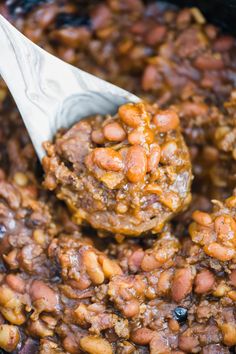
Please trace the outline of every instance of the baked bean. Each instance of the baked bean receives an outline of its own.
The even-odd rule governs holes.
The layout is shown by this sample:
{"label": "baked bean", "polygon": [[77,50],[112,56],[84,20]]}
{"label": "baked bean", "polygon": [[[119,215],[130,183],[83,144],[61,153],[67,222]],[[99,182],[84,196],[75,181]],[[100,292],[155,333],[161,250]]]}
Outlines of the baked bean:
{"label": "baked bean", "polygon": [[110,141],[116,142],[120,142],[124,140],[126,136],[126,133],[122,126],[118,123],[117,122],[113,122],[106,125],[103,129],[103,133],[105,138]]}
{"label": "baked bean", "polygon": [[179,302],[185,298],[192,290],[192,281],[193,283],[192,277],[191,268],[184,268],[176,270],[174,276],[171,291],[172,295],[172,299],[177,302]]}
{"label": "baked bean", "polygon": [[152,144],[149,155],[147,159],[147,170],[148,172],[152,172],[156,170],[160,161],[161,154],[161,150],[160,146],[156,143],[154,144]]}
{"label": "baked bean", "polygon": [[93,130],[91,134],[91,138],[93,142],[99,145],[102,145],[103,144],[105,140],[104,139],[104,135],[102,130],[100,129],[96,129],[98,130]]}
{"label": "baked bean", "polygon": [[128,259],[128,263],[129,267],[132,271],[137,271],[141,266],[142,261],[144,256],[144,251],[141,249],[137,249],[139,250],[134,251]]}
{"label": "baked bean", "polygon": [[168,354],[170,353],[170,349],[165,337],[164,334],[162,334],[156,333],[151,340],[149,344],[150,350],[150,354],[164,354],[164,353]]}
{"label": "baked bean", "polygon": [[7,306],[7,303],[11,302],[13,299],[17,300],[17,296],[16,295],[9,287],[5,286],[1,286],[0,291],[0,305],[5,306]]}
{"label": "baked bean", "polygon": [[141,264],[141,267],[143,271],[147,271],[147,272],[151,271],[160,267],[160,263],[158,262],[153,254],[145,254]]}
{"label": "baked bean", "polygon": [[128,136],[128,140],[131,145],[137,145],[150,144],[153,142],[154,138],[154,134],[151,129],[143,127],[141,127],[134,129]]}
{"label": "baked bean", "polygon": [[85,45],[88,41],[91,35],[90,31],[85,27],[79,26],[81,27],[74,28],[76,27],[72,27],[62,28],[51,32],[51,38],[56,40],[68,47],[77,48],[82,45]]}
{"label": "baked bean", "polygon": [[218,152],[217,148],[211,146],[207,146],[205,147],[204,147],[203,151],[203,155],[205,160],[210,162],[214,162],[218,161],[219,157],[219,150]]}
{"label": "baked bean", "polygon": [[44,232],[44,231],[40,229],[36,229],[33,233],[33,237],[36,243],[42,246],[44,246],[46,241],[47,236]]}
{"label": "baked bean", "polygon": [[215,136],[216,141],[220,141],[222,139],[229,133],[230,133],[230,128],[227,126],[221,126],[217,128],[216,129],[214,134],[214,138]]}
{"label": "baked bean", "polygon": [[118,112],[121,119],[124,123],[131,127],[135,128],[142,125],[147,121],[149,117],[148,117],[146,112],[142,103],[134,105],[135,104],[129,103],[122,106],[120,106]]}
{"label": "baked bean", "polygon": [[96,148],[93,152],[93,157],[94,161],[97,165],[99,167],[106,170],[111,171],[117,172],[123,169],[123,164],[122,159],[120,153],[116,151],[111,148]]}
{"label": "baked bean", "polygon": [[212,219],[210,215],[210,214],[196,210],[196,211],[193,212],[192,216],[193,220],[197,222],[199,224],[205,226],[207,226],[212,223]]}
{"label": "baked bean", "polygon": [[232,285],[236,287],[236,270],[232,270],[232,271],[229,276],[230,280],[230,281],[232,284]]}
{"label": "baked bean", "polygon": [[63,348],[68,352],[71,354],[77,354],[78,352],[78,344],[74,335],[72,334],[68,334],[70,335],[67,335],[63,341]]}
{"label": "baked bean", "polygon": [[145,38],[145,41],[148,45],[153,46],[161,42],[164,38],[166,34],[167,30],[166,26],[158,25],[149,31],[148,32]]}
{"label": "baked bean", "polygon": [[9,285],[11,289],[20,293],[24,293],[25,289],[25,282],[21,277],[14,274],[8,274],[6,277],[6,281],[8,285]]}
{"label": "baked bean", "polygon": [[20,340],[20,336],[18,328],[16,326],[5,324],[1,324],[0,327],[0,348],[8,352],[12,352],[16,349],[18,344]]}
{"label": "baked bean", "polygon": [[140,308],[140,307],[139,303],[137,299],[133,299],[126,302],[125,305],[122,310],[123,314],[128,318],[134,317],[139,314]]}
{"label": "baked bean", "polygon": [[235,253],[234,249],[225,247],[220,244],[216,242],[213,242],[208,245],[205,245],[204,248],[205,253],[212,257],[224,262],[231,260],[234,257]]}
{"label": "baked bean", "polygon": [[149,343],[153,337],[155,333],[154,331],[147,328],[139,328],[131,333],[131,340],[136,344],[141,345],[145,345],[149,344]]}
{"label": "baked bean", "polygon": [[236,223],[233,218],[229,215],[221,215],[216,218],[214,222],[215,230],[217,234],[222,234],[227,235],[227,239],[230,239],[230,232],[235,234],[236,230]]}
{"label": "baked bean", "polygon": [[129,148],[127,153],[126,160],[126,175],[129,181],[133,183],[135,183],[139,182],[143,180],[146,174],[147,170],[147,159],[145,150],[143,147],[136,145]]}
{"label": "baked bean", "polygon": [[193,336],[188,336],[183,333],[179,338],[179,348],[184,351],[188,353],[192,353],[196,352],[196,350],[199,344],[199,342],[197,338]]}
{"label": "baked bean", "polygon": [[199,294],[203,294],[209,292],[213,287],[215,282],[215,278],[213,274],[213,273],[206,269],[203,270],[199,272],[201,273],[198,273],[195,279],[195,292]]}
{"label": "baked bean", "polygon": [[[3,316],[6,320],[12,324],[19,326],[24,324],[26,320],[26,318],[23,312],[22,305],[18,300],[14,301],[13,299],[12,303],[7,304],[7,306],[7,307],[3,307],[1,307],[0,311]],[[8,306],[10,306],[13,308],[9,308]]]}
{"label": "baked bean", "polygon": [[171,270],[166,270],[161,273],[158,281],[157,288],[158,293],[162,295],[166,295],[169,291],[171,286],[171,282],[173,274]]}
{"label": "baked bean", "polygon": [[107,340],[102,338],[89,335],[82,338],[81,337],[80,343],[81,349],[90,354],[112,354],[113,352],[112,348],[108,341]]}
{"label": "baked bean", "polygon": [[223,340],[224,344],[230,347],[236,345],[236,325],[233,323],[224,323],[224,324],[220,326],[223,336]]}
{"label": "baked bean", "polygon": [[168,323],[168,325],[171,331],[176,332],[178,332],[180,328],[180,326],[177,320],[173,319],[170,319]]}
{"label": "baked bean", "polygon": [[47,285],[47,284],[40,280],[35,280],[31,285],[29,293],[33,303],[37,308],[37,304],[39,305],[40,309],[41,310],[49,312],[53,312],[57,310],[58,308],[58,296],[56,292]]}
{"label": "baked bean", "polygon": [[117,48],[120,54],[124,54],[123,55],[128,53],[130,49],[131,50],[133,46],[133,44],[134,44],[132,40],[128,38],[126,38],[119,43]]}
{"label": "baked bean", "polygon": [[105,258],[102,262],[102,268],[105,276],[110,279],[111,278],[116,275],[121,275],[123,273],[120,267],[116,262],[116,261],[111,260],[107,258]]}
{"label": "baked bean", "polygon": [[200,56],[195,59],[194,64],[198,69],[203,70],[220,70],[224,68],[224,63],[220,55],[216,56],[218,55],[212,56],[214,55],[209,55],[205,54],[205,55]]}
{"label": "baked bean", "polygon": [[171,141],[165,144],[161,147],[161,153],[160,162],[164,164],[169,164],[173,163],[173,160],[174,158],[175,160],[178,149],[177,144],[173,141]]}
{"label": "baked bean", "polygon": [[215,41],[213,46],[214,50],[222,52],[229,51],[233,46],[235,41],[233,37],[224,35],[220,37]]}
{"label": "baked bean", "polygon": [[28,325],[27,330],[33,337],[39,337],[43,338],[53,336],[54,332],[53,329],[49,328],[47,324],[39,319],[33,321],[32,320],[28,321]]}
{"label": "baked bean", "polygon": [[192,117],[205,116],[208,112],[208,107],[205,103],[199,102],[185,102],[181,104],[181,112],[180,112],[183,117],[188,116],[188,117]]}
{"label": "baked bean", "polygon": [[236,291],[229,291],[227,294],[228,297],[234,301],[236,301]]}
{"label": "baked bean", "polygon": [[108,27],[111,23],[112,18],[112,14],[109,8],[106,6],[102,4],[100,4],[92,13],[91,20],[92,18],[92,27],[96,30]]}
{"label": "baked bean", "polygon": [[161,77],[159,77],[160,75],[158,74],[157,67],[154,65],[147,65],[143,73],[142,80],[142,87],[144,91],[148,91],[152,89],[155,89],[158,84],[158,80],[159,82],[161,81]]}
{"label": "baked bean", "polygon": [[14,181],[17,185],[21,187],[25,187],[28,183],[28,179],[27,175],[21,172],[16,172],[18,173],[15,173],[14,177]]}
{"label": "baked bean", "polygon": [[23,304],[20,297],[19,297],[17,293],[13,292],[11,289],[6,286],[1,286],[0,291],[0,311],[4,318],[12,324],[18,325],[22,325],[25,322],[26,318],[23,311]]}
{"label": "baked bean", "polygon": [[104,274],[100,265],[98,262],[98,258],[96,254],[92,251],[88,250],[83,253],[83,261],[86,268],[86,270],[90,278],[94,284],[99,284],[103,283],[105,278],[104,275]]}
{"label": "baked bean", "polygon": [[37,26],[37,27],[33,24],[31,24],[31,25],[24,28],[23,34],[32,41],[36,43],[38,43],[39,42],[41,37],[42,37],[42,29]]}
{"label": "baked bean", "polygon": [[179,118],[177,114],[174,110],[164,110],[166,111],[161,111],[155,114],[153,118],[153,122],[157,128],[158,131],[161,132],[167,132],[171,130],[176,130],[179,125]]}
{"label": "baked bean", "polygon": [[192,13],[191,12],[189,9],[183,9],[178,12],[176,20],[176,25],[177,23],[178,28],[185,28],[190,22],[192,17]]}
{"label": "baked bean", "polygon": [[37,17],[37,21],[39,25],[39,27],[44,29],[46,28],[54,21],[57,14],[57,7],[54,5],[56,4],[46,4],[48,5],[38,11],[36,15]]}
{"label": "baked bean", "polygon": [[4,260],[8,265],[11,270],[17,269],[19,266],[18,260],[17,258],[18,254],[18,250],[16,249],[11,250],[8,254],[4,255],[3,256]]}
{"label": "baked bean", "polygon": [[208,24],[205,27],[205,31],[209,39],[213,40],[217,37],[218,31],[218,27],[217,29],[214,25]]}
{"label": "baked bean", "polygon": [[222,297],[226,295],[226,294],[230,289],[225,283],[225,281],[221,281],[217,286],[213,293],[212,292],[213,296],[218,297]]}
{"label": "baked bean", "polygon": [[138,128],[133,130],[128,136],[128,140],[131,145],[141,145],[145,144],[145,137],[143,131],[143,127],[140,128],[142,129]]}

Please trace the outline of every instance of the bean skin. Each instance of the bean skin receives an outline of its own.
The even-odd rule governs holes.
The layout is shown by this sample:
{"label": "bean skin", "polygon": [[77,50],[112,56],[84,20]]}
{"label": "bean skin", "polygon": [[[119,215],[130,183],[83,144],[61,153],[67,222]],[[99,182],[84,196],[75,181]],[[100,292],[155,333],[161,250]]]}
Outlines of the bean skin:
{"label": "bean skin", "polygon": [[224,344],[231,347],[235,345],[236,345],[236,326],[234,324],[228,323],[223,323],[225,324],[221,325],[221,330],[223,334],[223,340]]}
{"label": "bean skin", "polygon": [[145,345],[149,344],[149,343],[153,337],[155,333],[155,332],[147,328],[138,328],[138,329],[132,332],[131,336],[131,340],[136,344],[141,345]]}
{"label": "bean skin", "polygon": [[58,305],[58,298],[56,292],[52,289],[45,283],[44,282],[39,280],[35,280],[32,284],[30,290],[30,296],[33,302],[37,302],[38,300],[43,302],[43,310],[49,312],[53,311],[52,312],[56,310]]}
{"label": "bean skin", "polygon": [[127,301],[123,309],[123,312],[126,317],[130,318],[134,317],[138,314],[140,310],[140,306],[138,301],[137,299],[134,299]]}
{"label": "bean skin", "polygon": [[162,146],[161,151],[161,157],[160,159],[161,163],[166,164],[171,163],[176,154],[178,149],[177,145],[174,141],[170,141]]}
{"label": "bean skin", "polygon": [[88,335],[88,336],[83,337],[80,341],[80,345],[83,350],[88,353],[93,354],[111,354],[113,353],[112,348],[109,342],[106,340],[102,338]]}
{"label": "bean skin", "polygon": [[92,251],[88,250],[84,252],[83,257],[83,261],[86,268],[86,270],[91,280],[94,284],[102,284],[104,280],[104,274],[98,260],[97,255]]}
{"label": "bean skin", "polygon": [[13,352],[16,348],[20,340],[20,334],[18,329],[17,326],[10,325],[6,324],[1,324],[0,327],[0,347],[6,351],[9,352]]}
{"label": "bean skin", "polygon": [[229,50],[233,47],[235,40],[233,37],[229,36],[222,36],[216,40],[214,44],[214,50],[221,52],[224,52]]}
{"label": "bean skin", "polygon": [[227,235],[228,238],[229,236],[230,231],[231,233],[235,233],[236,231],[236,223],[232,217],[228,215],[221,215],[216,218],[214,222],[215,230],[218,234],[222,234]]}
{"label": "bean skin", "polygon": [[96,129],[98,130],[93,130],[91,136],[92,141],[97,144],[102,145],[104,142],[104,135],[102,130],[100,129]]}
{"label": "bean skin", "polygon": [[199,56],[194,62],[194,64],[198,69],[203,70],[220,70],[224,68],[224,63],[221,57],[216,57],[208,55],[203,55],[205,56]]}
{"label": "bean skin", "polygon": [[93,153],[93,157],[94,161],[97,165],[99,167],[106,170],[111,171],[117,172],[123,169],[123,164],[122,159],[120,153],[110,148],[96,148]]}
{"label": "bean skin", "polygon": [[213,273],[206,269],[204,269],[198,274],[197,275],[195,279],[195,292],[199,294],[203,294],[208,292],[213,288],[215,280]]}
{"label": "bean skin", "polygon": [[136,145],[129,148],[126,158],[126,175],[129,181],[133,183],[135,183],[139,182],[143,180],[146,174],[147,170],[147,159],[145,151],[141,146],[137,145]]}
{"label": "bean skin", "polygon": [[141,267],[142,261],[144,257],[144,251],[141,249],[139,249],[137,250],[131,254],[131,255],[128,259],[129,268],[133,271],[136,271]]}
{"label": "bean skin", "polygon": [[154,134],[151,129],[142,127],[140,127],[138,128],[133,130],[128,136],[128,140],[130,144],[135,145],[141,145],[146,144],[144,143],[150,144],[153,142],[154,138]]}
{"label": "bean skin", "polygon": [[8,274],[6,278],[6,281],[9,286],[15,291],[19,292],[20,293],[24,293],[25,289],[25,282],[21,277],[14,274]]}
{"label": "bean skin", "polygon": [[194,350],[199,344],[198,339],[192,336],[188,336],[184,334],[182,334],[179,339],[179,348],[185,352],[186,353],[191,353],[195,352]]}
{"label": "bean skin", "polygon": [[157,25],[150,31],[148,33],[145,39],[146,43],[151,46],[161,42],[164,38],[167,31],[167,28],[165,26]]}
{"label": "bean skin", "polygon": [[235,287],[236,287],[236,270],[233,270],[230,275],[229,277],[230,279],[231,284]]}
{"label": "bean skin", "polygon": [[207,245],[204,246],[204,251],[210,256],[224,262],[231,260],[234,257],[235,253],[234,249],[225,247],[220,244],[216,242],[212,242],[211,244]]}
{"label": "bean skin", "polygon": [[151,146],[150,153],[147,160],[147,171],[150,172],[156,170],[158,166],[160,159],[161,154],[161,150],[160,146],[156,143]]}
{"label": "bean skin", "polygon": [[129,103],[127,104],[119,107],[119,108],[118,112],[121,119],[125,124],[131,127],[135,128],[141,125],[147,121],[148,117],[146,112],[142,103],[134,105],[135,104]]}
{"label": "bean skin", "polygon": [[172,271],[170,270],[166,270],[162,272],[159,278],[159,280],[157,286],[157,290],[161,295],[165,295],[169,292],[171,285],[172,275]]}
{"label": "bean skin", "polygon": [[175,130],[179,125],[179,118],[176,112],[172,110],[166,110],[164,111],[158,112],[153,118],[153,122],[157,128],[158,131],[163,133],[171,130]]}
{"label": "bean skin", "polygon": [[150,354],[159,354],[170,353],[169,346],[166,340],[166,339],[163,334],[159,333],[155,333],[155,334],[151,340],[149,345],[150,347]]}
{"label": "bean skin", "polygon": [[192,288],[192,278],[191,269],[189,268],[181,268],[183,269],[178,269],[175,273],[172,285],[172,297],[174,301],[179,302],[184,299],[186,295],[187,295],[191,292]]}
{"label": "bean skin", "polygon": [[192,217],[194,221],[195,221],[199,224],[205,226],[210,225],[212,223],[212,219],[210,215],[210,214],[196,210],[196,211],[193,212]]}
{"label": "bean skin", "polygon": [[124,140],[126,136],[126,133],[122,126],[118,123],[117,122],[113,122],[106,125],[103,129],[103,133],[106,139],[113,142],[120,142]]}
{"label": "bean skin", "polygon": [[158,75],[156,66],[152,65],[147,65],[145,69],[143,74],[142,81],[142,87],[144,91],[147,91],[151,89],[155,88],[155,85],[156,87],[158,80],[157,82]]}

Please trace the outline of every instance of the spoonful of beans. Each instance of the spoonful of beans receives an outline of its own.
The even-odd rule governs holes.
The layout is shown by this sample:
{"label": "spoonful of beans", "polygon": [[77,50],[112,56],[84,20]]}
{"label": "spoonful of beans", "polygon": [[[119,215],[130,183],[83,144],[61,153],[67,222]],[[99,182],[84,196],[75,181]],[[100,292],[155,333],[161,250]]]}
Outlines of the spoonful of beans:
{"label": "spoonful of beans", "polygon": [[117,110],[119,106],[127,102],[138,102],[139,98],[131,93],[99,78],[66,63],[43,50],[28,39],[12,26],[4,17],[0,15],[0,45],[1,49],[0,62],[0,73],[8,86],[14,98],[25,124],[39,158],[41,160],[45,153],[41,143],[52,139],[60,127],[68,128],[82,118],[96,114],[114,114]]}

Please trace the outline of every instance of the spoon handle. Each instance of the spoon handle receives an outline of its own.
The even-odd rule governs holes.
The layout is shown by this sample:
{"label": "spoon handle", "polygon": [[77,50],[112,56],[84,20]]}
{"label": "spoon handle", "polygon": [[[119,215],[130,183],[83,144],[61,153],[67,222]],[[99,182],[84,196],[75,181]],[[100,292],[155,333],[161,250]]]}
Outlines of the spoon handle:
{"label": "spoon handle", "polygon": [[0,46],[1,50],[0,61],[0,73],[7,84],[16,102],[40,160],[44,154],[42,146],[42,141],[51,140],[59,128],[63,127],[67,128],[76,121],[84,117],[95,114],[102,114],[115,113],[118,106],[128,101],[136,102],[140,99],[132,94],[120,88],[83,71],[68,64],[48,53],[33,43],[12,26],[4,17],[0,15]]}
{"label": "spoon handle", "polygon": [[[0,73],[12,94],[17,105],[36,150],[41,158],[43,152],[41,143],[47,139],[50,128],[50,117],[55,109],[55,96],[53,100],[47,89],[54,84],[52,81],[45,85],[46,78],[42,69],[43,65],[43,54],[39,51],[37,46],[30,41],[12,26],[4,17],[0,15],[0,46],[1,50],[0,61]],[[53,88],[51,92],[55,93]],[[40,135],[40,141],[38,138]]]}

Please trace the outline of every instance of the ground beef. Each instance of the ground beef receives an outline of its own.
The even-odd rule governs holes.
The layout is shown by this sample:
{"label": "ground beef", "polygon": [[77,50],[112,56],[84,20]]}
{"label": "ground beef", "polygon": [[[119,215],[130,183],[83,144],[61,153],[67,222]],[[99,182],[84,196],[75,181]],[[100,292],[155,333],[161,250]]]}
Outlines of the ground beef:
{"label": "ground beef", "polygon": [[105,118],[98,116],[84,120],[76,124],[66,132],[58,134],[54,143],[46,143],[45,145],[48,156],[43,158],[43,164],[46,175],[44,186],[51,190],[55,190],[58,197],[65,201],[74,214],[75,221],[80,224],[85,220],[95,228],[105,231],[128,235],[139,235],[148,231],[156,233],[161,231],[165,222],[170,219],[178,212],[184,209],[190,203],[191,166],[187,149],[180,132],[179,119],[174,110],[160,110],[156,107],[139,103],[120,106],[118,114],[113,117],[109,116]]}

